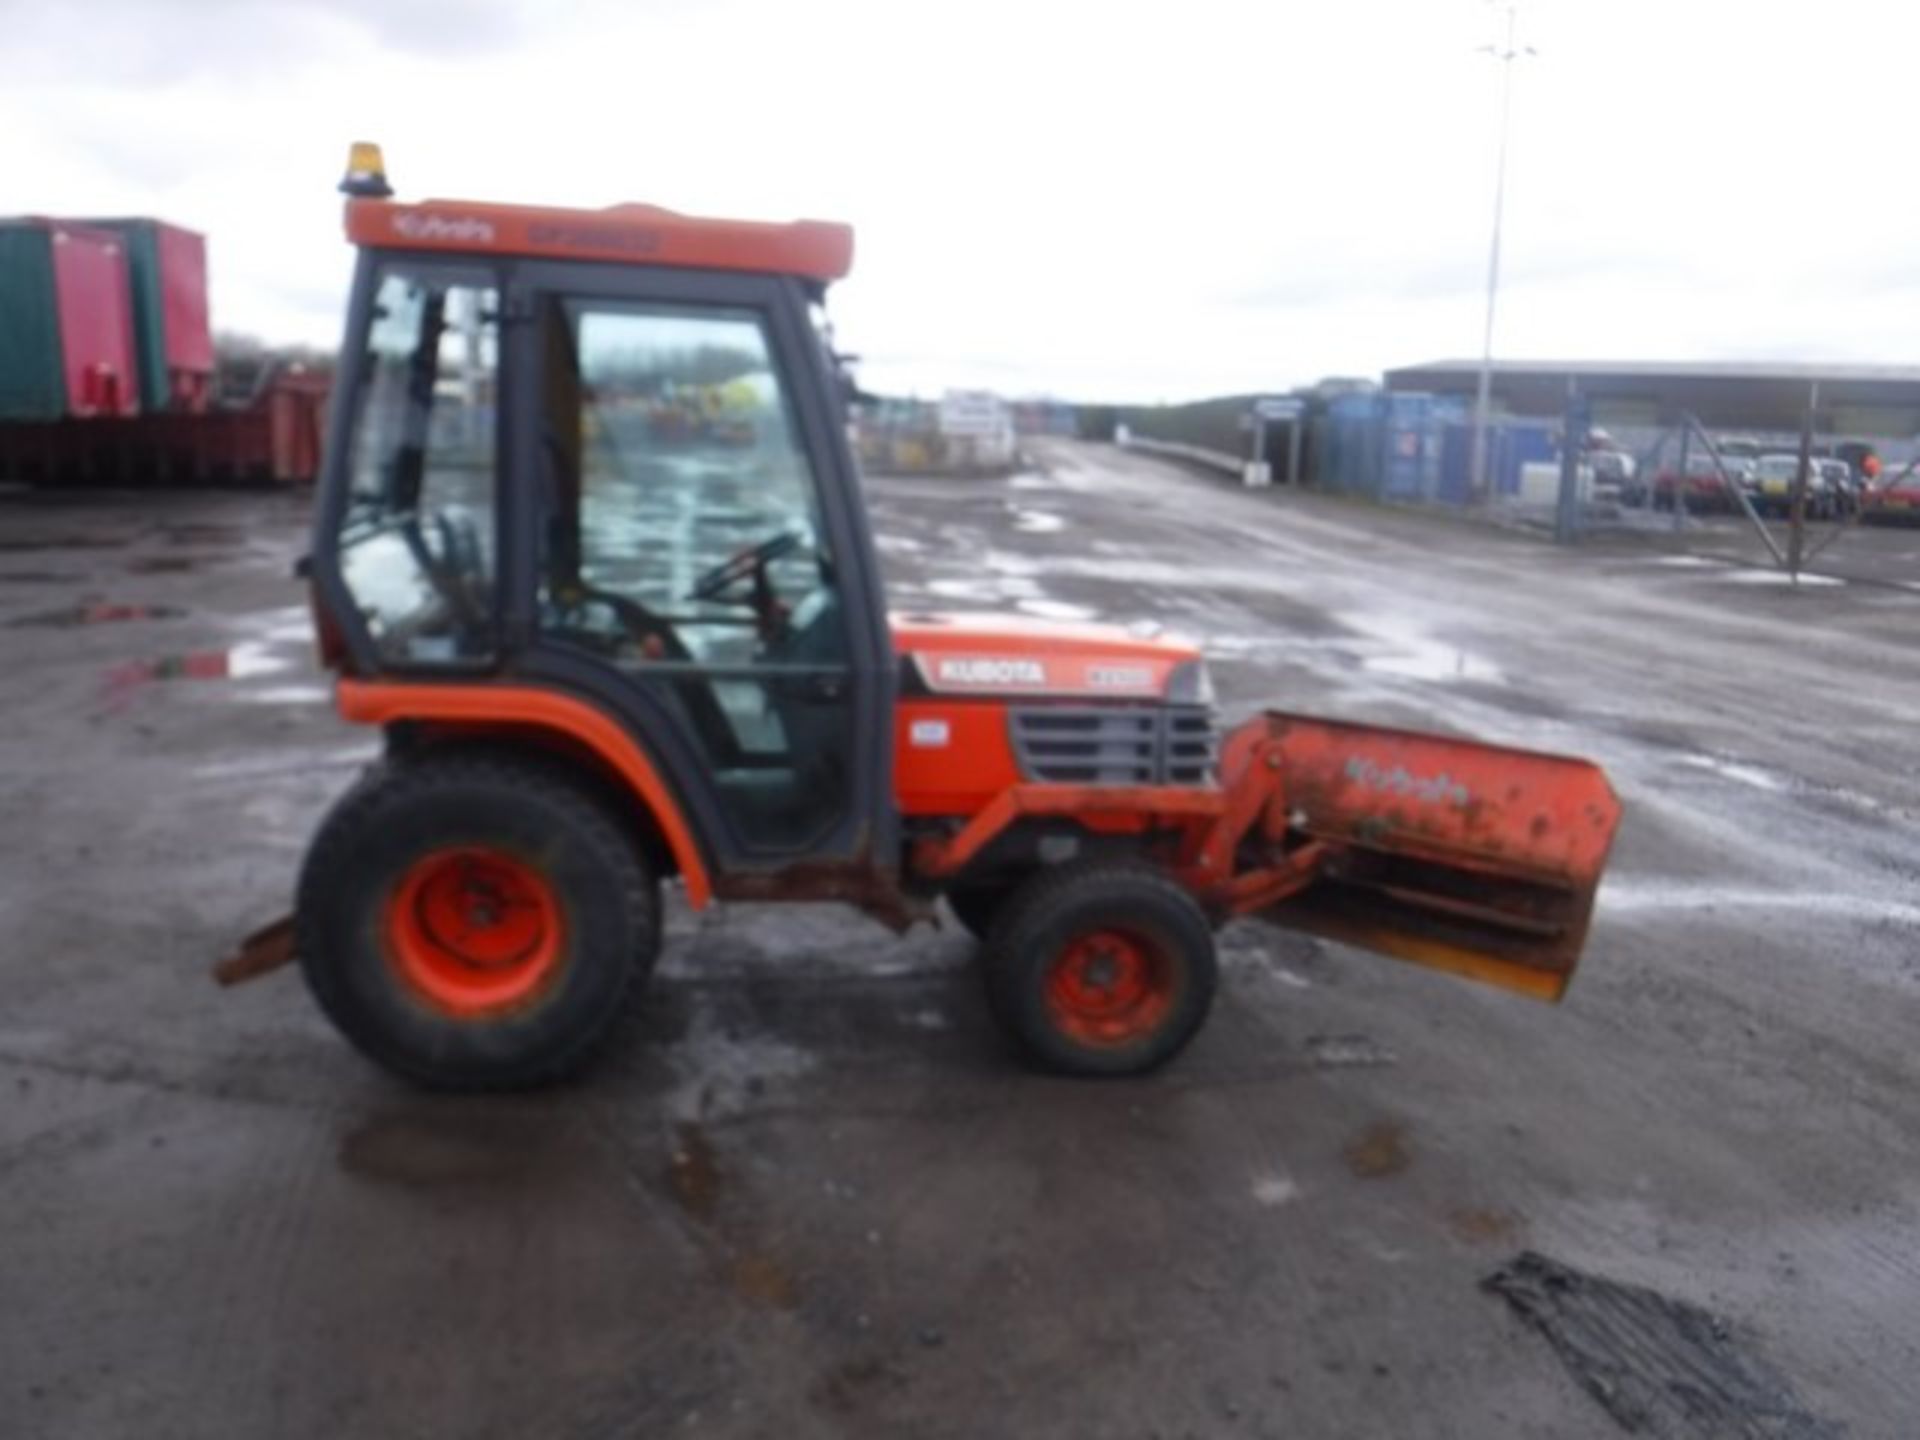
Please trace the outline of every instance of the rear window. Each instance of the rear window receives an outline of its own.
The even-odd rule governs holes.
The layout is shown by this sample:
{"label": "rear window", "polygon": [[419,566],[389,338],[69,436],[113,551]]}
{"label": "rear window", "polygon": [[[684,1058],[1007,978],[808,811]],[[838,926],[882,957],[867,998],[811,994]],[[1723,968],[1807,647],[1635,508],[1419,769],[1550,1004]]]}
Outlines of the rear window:
{"label": "rear window", "polygon": [[394,268],[382,277],[371,312],[362,373],[356,395],[348,497],[339,532],[341,576],[384,659],[397,664],[474,663],[492,654],[494,618],[495,396],[498,361],[496,292],[489,286]]}

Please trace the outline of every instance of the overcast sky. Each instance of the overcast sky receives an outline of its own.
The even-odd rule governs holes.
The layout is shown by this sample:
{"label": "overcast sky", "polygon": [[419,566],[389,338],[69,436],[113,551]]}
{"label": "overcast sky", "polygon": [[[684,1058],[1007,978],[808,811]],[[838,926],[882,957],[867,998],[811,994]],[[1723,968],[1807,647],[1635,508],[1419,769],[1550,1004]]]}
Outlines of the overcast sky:
{"label": "overcast sky", "polygon": [[[0,0],[0,133],[8,137],[5,211],[156,214],[208,234],[216,326],[280,340],[335,342],[349,262],[334,188],[350,139],[380,140],[400,194],[599,206],[637,199],[701,213],[846,219],[857,227],[856,270],[832,300],[843,344],[863,354],[868,385],[933,393],[948,383],[1081,397],[1155,399],[1274,387],[1478,351],[1493,177],[1498,63],[1476,50],[1494,37],[1498,12],[1482,0],[1330,0],[1289,3],[810,3],[806,0],[285,0]],[[1541,53],[1519,63],[1498,352],[1516,358],[1920,360],[1914,141],[1920,8],[1849,0],[1780,7],[1730,0],[1535,0],[1522,8],[1523,37]]]}

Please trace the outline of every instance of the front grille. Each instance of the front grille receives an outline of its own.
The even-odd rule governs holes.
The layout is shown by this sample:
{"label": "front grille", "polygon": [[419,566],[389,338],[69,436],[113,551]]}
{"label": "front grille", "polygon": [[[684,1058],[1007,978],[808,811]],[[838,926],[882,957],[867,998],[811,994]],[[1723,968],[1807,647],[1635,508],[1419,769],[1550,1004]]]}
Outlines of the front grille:
{"label": "front grille", "polygon": [[1014,748],[1025,778],[1038,783],[1130,785],[1203,784],[1211,780],[1216,755],[1212,712],[1201,706],[1095,706],[1036,705],[1011,709],[1010,722]]}

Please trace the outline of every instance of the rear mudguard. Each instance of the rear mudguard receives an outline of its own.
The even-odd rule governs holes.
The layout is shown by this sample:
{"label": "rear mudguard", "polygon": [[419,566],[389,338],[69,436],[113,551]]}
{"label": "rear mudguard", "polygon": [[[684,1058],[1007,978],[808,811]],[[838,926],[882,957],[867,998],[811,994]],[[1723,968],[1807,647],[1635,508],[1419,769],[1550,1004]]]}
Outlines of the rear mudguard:
{"label": "rear mudguard", "polygon": [[1274,922],[1551,1001],[1564,994],[1585,943],[1598,887],[1622,809],[1602,771],[1590,762],[1453,738],[1274,712],[1263,714],[1231,733],[1222,750],[1222,778],[1230,809],[1248,817],[1230,861],[1236,895],[1263,898],[1259,877],[1271,875],[1269,904],[1233,906]]}

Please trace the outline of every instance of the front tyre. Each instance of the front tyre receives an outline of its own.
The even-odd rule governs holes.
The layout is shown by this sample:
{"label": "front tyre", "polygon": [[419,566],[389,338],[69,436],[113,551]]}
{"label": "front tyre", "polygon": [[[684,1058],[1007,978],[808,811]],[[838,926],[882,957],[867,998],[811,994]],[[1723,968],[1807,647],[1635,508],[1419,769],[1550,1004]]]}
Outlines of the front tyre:
{"label": "front tyre", "polygon": [[309,989],[336,1027],[370,1059],[416,1083],[440,1090],[519,1089],[561,1077],[581,1067],[602,1045],[636,975],[644,980],[659,946],[657,888],[636,846],[599,802],[559,771],[510,757],[470,753],[423,757],[378,768],[343,798],[321,825],[302,868],[297,907],[297,951]]}
{"label": "front tyre", "polygon": [[1215,939],[1206,915],[1185,891],[1158,870],[1135,864],[1095,864],[1042,871],[1012,895],[994,925],[983,959],[990,1008],[1025,1057],[1043,1068],[1074,1075],[1111,1076],[1145,1073],[1169,1061],[1191,1041],[1208,1015],[1216,986]]}

